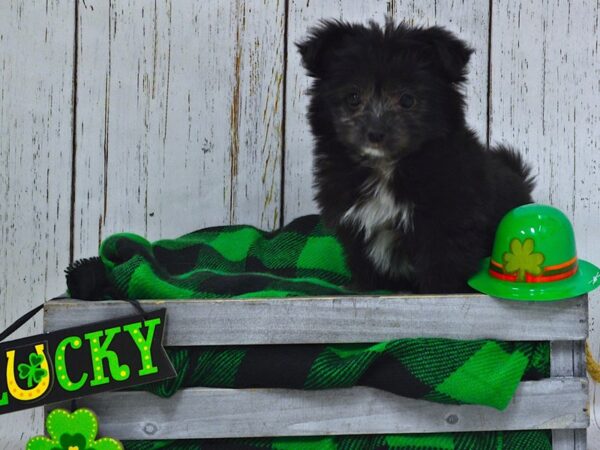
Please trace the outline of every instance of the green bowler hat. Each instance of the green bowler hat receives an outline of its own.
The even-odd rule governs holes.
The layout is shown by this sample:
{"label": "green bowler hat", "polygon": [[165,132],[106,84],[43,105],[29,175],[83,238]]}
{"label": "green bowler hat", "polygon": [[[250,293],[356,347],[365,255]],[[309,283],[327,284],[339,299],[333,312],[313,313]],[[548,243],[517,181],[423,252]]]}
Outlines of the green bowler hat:
{"label": "green bowler hat", "polygon": [[573,228],[568,218],[559,210],[550,206],[535,204],[530,204],[513,209],[501,221],[498,227],[491,257],[484,260],[480,271],[467,282],[474,289],[491,296],[513,300],[536,301],[546,301],[559,300],[577,296],[591,291],[600,285],[600,269],[593,264],[577,258]]}

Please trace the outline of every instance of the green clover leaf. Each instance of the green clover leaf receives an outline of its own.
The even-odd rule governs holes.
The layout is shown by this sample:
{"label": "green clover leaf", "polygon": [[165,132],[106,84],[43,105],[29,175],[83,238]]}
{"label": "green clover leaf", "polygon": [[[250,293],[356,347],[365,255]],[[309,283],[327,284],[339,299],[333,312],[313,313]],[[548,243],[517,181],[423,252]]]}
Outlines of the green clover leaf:
{"label": "green clover leaf", "polygon": [[103,438],[95,441],[98,430],[98,423],[95,414],[89,409],[82,408],[77,410],[72,414],[65,410],[59,409],[53,410],[48,416],[46,420],[46,428],[50,438],[43,436],[38,436],[30,439],[26,446],[26,450],[123,450],[122,444],[117,440],[110,438]]}
{"label": "green clover leaf", "polygon": [[44,356],[38,354],[34,352],[33,352],[29,354],[29,360],[30,364],[32,367],[41,366],[41,365],[44,360]]}
{"label": "green clover leaf", "polygon": [[48,373],[45,369],[41,368],[36,368],[32,376],[35,383],[39,383],[42,379],[48,375]]}
{"label": "green clover leaf", "polygon": [[65,449],[66,450],[73,450],[75,449],[80,450],[84,450],[90,447],[86,447],[86,441],[85,437],[78,433],[73,435],[66,433],[60,436],[60,444],[61,446],[59,450]]}
{"label": "green clover leaf", "polygon": [[541,265],[544,261],[544,255],[541,253],[533,253],[534,243],[532,238],[525,239],[522,244],[518,239],[514,238],[510,244],[510,251],[503,254],[504,268],[507,273],[513,273],[517,272],[517,281],[525,281],[525,274],[529,273],[533,275],[538,275],[542,273]]}
{"label": "green clover leaf", "polygon": [[29,377],[31,371],[31,367],[27,364],[23,363],[18,365],[19,378],[23,380]]}
{"label": "green clover leaf", "polygon": [[40,367],[44,360],[44,356],[33,352],[29,354],[29,364],[23,363],[18,365],[17,367],[20,379],[27,380],[27,387],[30,388],[33,386],[33,382],[38,383],[42,380],[41,379],[48,375],[48,372],[44,369]]}

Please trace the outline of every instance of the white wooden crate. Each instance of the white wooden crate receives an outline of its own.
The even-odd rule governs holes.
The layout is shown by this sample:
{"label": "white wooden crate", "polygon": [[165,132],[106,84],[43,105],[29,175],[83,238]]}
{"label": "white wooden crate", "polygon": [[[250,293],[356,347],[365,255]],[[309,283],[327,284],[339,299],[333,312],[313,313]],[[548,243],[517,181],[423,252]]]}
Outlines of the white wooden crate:
{"label": "white wooden crate", "polygon": [[[560,302],[509,302],[482,295],[455,295],[451,296],[368,296],[241,300],[147,300],[141,302],[146,310],[166,307],[168,311],[165,346],[379,342],[390,339],[414,337],[439,337],[459,339],[487,338],[510,341],[551,341],[551,378],[521,383],[509,407],[503,412],[485,406],[467,405],[448,405],[406,398],[375,389],[363,387],[320,391],[272,389],[239,389],[187,388],[167,400],[145,392],[112,392],[80,399],[77,405],[91,407],[100,417],[101,433],[121,439],[164,439],[393,433],[417,433],[537,429],[553,429],[553,450],[586,449],[585,430],[589,423],[588,394],[583,345],[588,333],[587,295]],[[74,300],[60,300],[46,303],[44,322],[45,332],[131,314],[132,306],[122,301],[86,302]]]}

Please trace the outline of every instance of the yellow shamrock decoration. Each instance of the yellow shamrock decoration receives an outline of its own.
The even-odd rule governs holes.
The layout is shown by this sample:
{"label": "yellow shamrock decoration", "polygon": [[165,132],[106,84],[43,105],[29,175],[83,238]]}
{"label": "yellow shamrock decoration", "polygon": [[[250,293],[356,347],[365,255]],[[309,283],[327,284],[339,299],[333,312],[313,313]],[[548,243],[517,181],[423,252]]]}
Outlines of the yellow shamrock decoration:
{"label": "yellow shamrock decoration", "polygon": [[515,238],[510,242],[510,252],[506,252],[503,256],[504,268],[507,273],[512,273],[517,272],[517,281],[524,281],[526,272],[532,275],[538,275],[542,273],[541,265],[544,261],[544,255],[541,253],[533,253],[534,245],[533,239],[529,238],[525,239],[522,244],[519,239]]}

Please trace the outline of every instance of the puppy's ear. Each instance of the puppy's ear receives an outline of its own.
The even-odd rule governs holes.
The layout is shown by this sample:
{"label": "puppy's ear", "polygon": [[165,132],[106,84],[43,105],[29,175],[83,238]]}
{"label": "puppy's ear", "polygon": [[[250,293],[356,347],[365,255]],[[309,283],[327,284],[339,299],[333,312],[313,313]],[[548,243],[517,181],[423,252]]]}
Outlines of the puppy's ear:
{"label": "puppy's ear", "polygon": [[343,45],[345,40],[357,31],[354,26],[344,22],[333,20],[323,20],[319,26],[311,29],[307,38],[303,41],[296,44],[302,58],[302,64],[307,71],[309,76],[316,78],[322,78],[326,73],[335,52]]}
{"label": "puppy's ear", "polygon": [[426,45],[428,51],[424,52],[430,58],[429,62],[450,82],[460,83],[466,80],[466,67],[474,50],[469,47],[465,42],[457,38],[455,35],[441,27],[433,27],[416,30],[413,37],[421,43]]}

